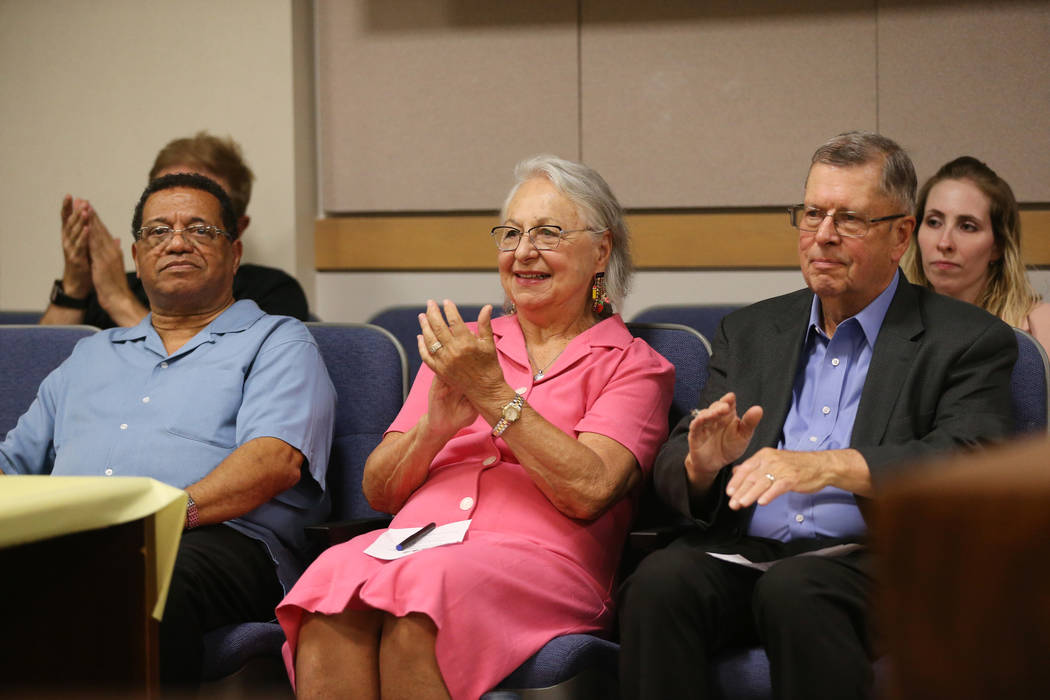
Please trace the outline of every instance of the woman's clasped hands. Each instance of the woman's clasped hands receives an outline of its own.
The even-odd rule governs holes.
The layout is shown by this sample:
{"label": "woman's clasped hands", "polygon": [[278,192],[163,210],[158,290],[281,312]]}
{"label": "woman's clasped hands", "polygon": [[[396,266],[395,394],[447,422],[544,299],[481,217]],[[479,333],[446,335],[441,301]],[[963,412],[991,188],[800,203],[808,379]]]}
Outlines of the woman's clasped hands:
{"label": "woman's clasped hands", "polygon": [[421,359],[436,375],[430,389],[428,404],[428,420],[433,431],[450,437],[460,429],[472,423],[479,415],[479,407],[486,399],[499,403],[499,397],[506,393],[506,384],[497,357],[491,324],[492,305],[482,307],[477,320],[477,334],[468,328],[453,302],[446,299],[443,303],[443,311],[434,300],[427,300],[427,311],[419,315],[421,333],[416,337]]}

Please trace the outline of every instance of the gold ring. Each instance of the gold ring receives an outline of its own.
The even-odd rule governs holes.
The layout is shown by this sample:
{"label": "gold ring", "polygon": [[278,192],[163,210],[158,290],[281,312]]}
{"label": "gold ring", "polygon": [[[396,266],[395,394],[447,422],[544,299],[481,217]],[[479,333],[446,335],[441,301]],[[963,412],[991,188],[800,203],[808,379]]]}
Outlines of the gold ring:
{"label": "gold ring", "polygon": [[428,349],[431,354],[435,353],[443,347],[442,343],[440,341],[436,341],[430,345]]}

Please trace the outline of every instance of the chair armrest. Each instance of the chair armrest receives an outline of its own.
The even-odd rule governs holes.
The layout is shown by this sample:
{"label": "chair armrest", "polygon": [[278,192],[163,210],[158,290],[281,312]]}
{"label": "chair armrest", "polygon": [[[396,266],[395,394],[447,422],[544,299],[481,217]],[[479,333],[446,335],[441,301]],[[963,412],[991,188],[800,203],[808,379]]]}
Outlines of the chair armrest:
{"label": "chair armrest", "polygon": [[331,546],[345,542],[361,534],[389,526],[393,516],[379,516],[371,518],[356,519],[325,523],[304,528],[308,541],[319,550],[326,549]]}

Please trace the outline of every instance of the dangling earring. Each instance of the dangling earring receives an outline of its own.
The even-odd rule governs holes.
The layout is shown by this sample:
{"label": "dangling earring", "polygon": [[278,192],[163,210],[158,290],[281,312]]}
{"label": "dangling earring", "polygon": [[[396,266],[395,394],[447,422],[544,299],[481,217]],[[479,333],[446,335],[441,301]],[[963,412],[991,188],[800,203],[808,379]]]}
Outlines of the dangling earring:
{"label": "dangling earring", "polygon": [[611,303],[606,291],[605,280],[605,272],[597,272],[594,277],[591,293],[592,303],[592,309],[595,313],[600,315],[605,309],[606,305]]}

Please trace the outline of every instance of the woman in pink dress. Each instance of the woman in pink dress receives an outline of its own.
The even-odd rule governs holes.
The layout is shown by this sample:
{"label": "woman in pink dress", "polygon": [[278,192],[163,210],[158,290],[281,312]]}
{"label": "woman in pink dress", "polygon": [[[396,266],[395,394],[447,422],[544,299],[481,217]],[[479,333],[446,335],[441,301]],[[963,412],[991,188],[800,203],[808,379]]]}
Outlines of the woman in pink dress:
{"label": "woman in pink dress", "polygon": [[[417,345],[424,363],[401,412],[366,464],[362,488],[375,509],[396,514],[389,531],[372,532],[328,550],[310,567],[276,611],[286,635],[285,660],[300,698],[475,698],[490,689],[548,641],[561,634],[607,631],[611,624],[615,572],[640,488],[666,435],[674,368],[642,341],[633,338],[611,305],[621,303],[631,272],[628,235],[620,206],[603,179],[587,166],[542,155],[520,163],[499,225],[492,230],[509,315],[494,320],[486,306],[475,323],[464,323],[453,303],[428,301]],[[400,553],[391,545],[432,522],[438,527]]]}
{"label": "woman in pink dress", "polygon": [[1043,303],[1029,282],[1022,259],[1019,208],[1010,186],[984,163],[970,156],[962,156],[945,165],[920,188],[917,206],[918,225],[913,243],[902,261],[905,273],[913,283],[925,285],[940,293],[980,306],[1010,324],[1030,333],[1050,352],[1050,304]]}

